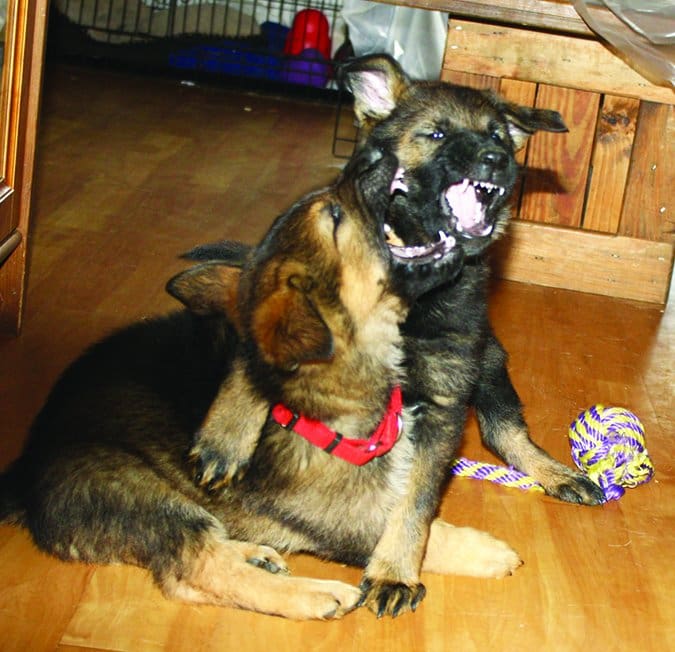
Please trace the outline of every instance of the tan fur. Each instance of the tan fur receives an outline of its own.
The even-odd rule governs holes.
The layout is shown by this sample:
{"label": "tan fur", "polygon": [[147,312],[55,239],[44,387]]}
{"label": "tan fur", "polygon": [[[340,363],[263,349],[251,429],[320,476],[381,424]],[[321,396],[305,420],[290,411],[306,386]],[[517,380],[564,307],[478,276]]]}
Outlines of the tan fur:
{"label": "tan fur", "polygon": [[515,552],[505,543],[485,532],[466,527],[456,527],[438,519],[432,522],[427,546],[422,567],[423,572],[490,578],[500,578],[509,575],[523,563]]}
{"label": "tan fur", "polygon": [[[241,608],[294,619],[323,619],[340,617],[355,607],[361,594],[355,587],[340,582],[290,577],[284,559],[271,548],[250,543],[230,540],[224,537],[211,536],[200,551],[192,558],[186,561],[189,569],[183,578],[177,581],[171,577],[162,587],[166,596],[188,602]],[[273,568],[273,572],[258,567],[260,564]]]}

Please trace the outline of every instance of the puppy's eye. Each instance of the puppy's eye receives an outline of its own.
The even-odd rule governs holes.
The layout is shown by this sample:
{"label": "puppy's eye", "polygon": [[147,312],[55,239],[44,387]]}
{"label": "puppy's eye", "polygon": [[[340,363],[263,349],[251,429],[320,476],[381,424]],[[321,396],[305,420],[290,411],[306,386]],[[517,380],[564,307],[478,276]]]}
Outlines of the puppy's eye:
{"label": "puppy's eye", "polygon": [[490,132],[490,137],[495,143],[500,145],[503,144],[503,138],[501,133],[494,130]]}
{"label": "puppy's eye", "polygon": [[445,132],[439,129],[432,131],[432,133],[428,135],[430,139],[437,141],[441,140],[445,138]]}
{"label": "puppy's eye", "polygon": [[504,131],[501,125],[496,121],[491,121],[488,127],[489,137],[497,144],[502,145],[504,142]]}

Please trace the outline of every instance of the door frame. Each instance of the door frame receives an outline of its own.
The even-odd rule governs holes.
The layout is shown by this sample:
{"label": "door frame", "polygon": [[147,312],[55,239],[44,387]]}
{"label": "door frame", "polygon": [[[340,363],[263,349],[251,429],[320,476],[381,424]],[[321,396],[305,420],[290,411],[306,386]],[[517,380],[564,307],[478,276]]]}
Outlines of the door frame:
{"label": "door frame", "polygon": [[32,182],[44,59],[46,30],[49,0],[9,0],[6,32],[9,37],[6,41],[3,70],[2,99],[0,126],[4,134],[0,141],[5,150],[0,153],[0,162],[4,161],[3,179],[0,183],[0,214],[6,216],[0,221],[8,226],[9,232],[0,235],[0,335],[16,335],[20,331],[24,299]]}

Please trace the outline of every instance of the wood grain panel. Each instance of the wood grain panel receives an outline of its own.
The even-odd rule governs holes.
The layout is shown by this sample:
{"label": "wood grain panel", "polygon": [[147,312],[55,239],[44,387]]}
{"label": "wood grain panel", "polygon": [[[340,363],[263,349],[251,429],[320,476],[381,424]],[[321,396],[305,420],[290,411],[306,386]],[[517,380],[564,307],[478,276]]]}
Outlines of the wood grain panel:
{"label": "wood grain panel", "polygon": [[571,1],[565,0],[387,0],[388,4],[418,7],[432,10],[450,12],[453,16],[466,18],[470,20],[480,19],[498,23],[509,24],[527,25],[538,28],[590,36],[594,34],[576,11]]}
{"label": "wood grain panel", "polygon": [[665,103],[675,103],[675,91],[667,87],[657,86],[641,76],[598,41],[508,27],[452,19],[449,23],[446,55],[444,67],[494,76],[536,81],[573,88],[648,99]]}
{"label": "wood grain panel", "polygon": [[475,73],[459,71],[451,69],[443,68],[441,72],[441,80],[447,82],[479,89],[488,88],[496,91],[499,87],[500,80],[494,76],[475,74]]}
{"label": "wood grain panel", "polygon": [[638,127],[633,148],[626,195],[619,231],[623,235],[675,243],[675,107],[642,101],[638,118]]}
{"label": "wood grain panel", "polygon": [[538,89],[536,103],[537,107],[557,110],[561,113],[569,129],[567,134],[540,132],[530,140],[526,165],[523,196],[519,216],[523,219],[568,226],[580,226],[583,213],[587,179],[593,143],[600,98],[598,94],[540,84]]}
{"label": "wood grain panel", "polygon": [[634,99],[607,95],[603,99],[597,129],[591,167],[591,177],[583,222],[583,228],[600,231],[616,234],[618,230],[626,187],[632,147],[636,129],[640,101]]}
{"label": "wood grain panel", "polygon": [[667,301],[674,255],[673,247],[669,244],[618,236],[611,236],[588,231],[515,220],[510,224],[508,236],[497,245],[498,274],[506,279],[591,293],[663,304]]}

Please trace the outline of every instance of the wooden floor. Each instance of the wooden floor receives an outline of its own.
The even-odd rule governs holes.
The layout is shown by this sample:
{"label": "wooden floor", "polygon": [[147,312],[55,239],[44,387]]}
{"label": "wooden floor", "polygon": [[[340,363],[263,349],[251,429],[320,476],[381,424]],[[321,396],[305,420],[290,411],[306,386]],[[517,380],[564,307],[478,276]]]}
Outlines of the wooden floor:
{"label": "wooden floor", "polygon": [[[628,407],[641,417],[657,474],[649,484],[629,491],[620,501],[597,508],[571,506],[543,496],[461,478],[452,482],[443,502],[442,515],[452,522],[488,530],[517,549],[526,563],[512,577],[499,581],[426,576],[427,596],[416,614],[380,621],[363,609],[333,623],[299,623],[226,609],[193,607],[166,601],[143,570],[129,567],[97,567],[59,562],[36,551],[25,532],[0,526],[0,650],[84,650],[233,650],[506,651],[645,650],[657,652],[675,649],[675,482],[672,475],[675,456],[675,299],[666,313],[645,305],[503,282],[495,284],[492,314],[496,330],[510,352],[513,379],[524,400],[534,438],[559,459],[570,462],[566,425],[583,409],[597,402]],[[333,177],[340,162],[330,155],[334,116],[332,108],[93,71],[51,66],[47,74],[38,152],[29,283],[23,333],[18,339],[0,342],[0,468],[18,454],[29,424],[59,371],[84,347],[116,326],[175,307],[163,289],[165,281],[183,265],[176,256],[195,244],[226,236],[254,241],[274,216],[306,191]],[[360,571],[294,556],[290,561],[293,572],[358,582]],[[464,455],[491,462],[492,457],[479,446],[475,424],[469,423]]]}

